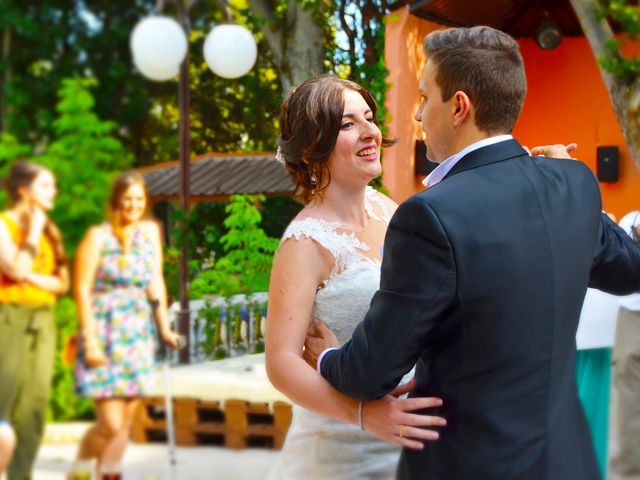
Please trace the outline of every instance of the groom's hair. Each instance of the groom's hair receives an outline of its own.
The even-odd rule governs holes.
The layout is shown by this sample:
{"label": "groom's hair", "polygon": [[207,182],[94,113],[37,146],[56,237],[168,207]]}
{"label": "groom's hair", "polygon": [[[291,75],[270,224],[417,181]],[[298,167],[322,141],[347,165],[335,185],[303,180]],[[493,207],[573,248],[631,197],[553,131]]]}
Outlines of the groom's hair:
{"label": "groom's hair", "polygon": [[474,106],[476,127],[487,133],[500,133],[511,132],[521,111],[526,93],[526,80],[523,61],[517,43],[512,37],[505,33],[487,26],[479,26],[468,28],[453,28],[431,32],[424,38],[424,51],[431,62],[435,63],[436,71],[436,82],[442,93],[442,101],[448,101],[458,90],[466,93]]}

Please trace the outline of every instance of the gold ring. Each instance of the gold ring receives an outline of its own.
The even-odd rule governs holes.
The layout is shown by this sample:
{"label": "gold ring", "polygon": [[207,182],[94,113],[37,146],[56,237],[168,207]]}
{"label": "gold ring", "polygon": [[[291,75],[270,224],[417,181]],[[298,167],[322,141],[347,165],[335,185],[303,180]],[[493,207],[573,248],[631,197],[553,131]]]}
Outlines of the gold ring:
{"label": "gold ring", "polygon": [[404,437],[405,427],[405,425],[401,425],[400,427],[400,431],[399,435],[401,438]]}

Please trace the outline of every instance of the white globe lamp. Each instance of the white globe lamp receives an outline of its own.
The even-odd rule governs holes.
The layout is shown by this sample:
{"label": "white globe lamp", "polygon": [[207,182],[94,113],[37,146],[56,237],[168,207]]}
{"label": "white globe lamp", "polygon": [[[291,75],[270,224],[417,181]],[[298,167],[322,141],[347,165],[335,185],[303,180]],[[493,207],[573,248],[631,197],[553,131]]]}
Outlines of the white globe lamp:
{"label": "white globe lamp", "polygon": [[144,19],[136,25],[131,35],[130,44],[134,64],[142,74],[152,80],[163,81],[175,77],[178,73],[179,67],[186,55],[188,46],[186,34],[178,22],[167,16],[152,16]]}
{"label": "white globe lamp", "polygon": [[238,78],[249,72],[254,65],[257,57],[257,46],[253,36],[249,30],[239,25],[232,24],[218,25],[208,34],[204,44],[203,52],[206,63],[213,72],[223,78],[232,79]]}
{"label": "white globe lamp", "polygon": [[134,63],[139,71],[147,78],[159,82],[169,80],[176,77],[179,73],[179,64],[172,65],[165,68],[160,68],[159,66],[152,64],[150,65],[134,56]]}

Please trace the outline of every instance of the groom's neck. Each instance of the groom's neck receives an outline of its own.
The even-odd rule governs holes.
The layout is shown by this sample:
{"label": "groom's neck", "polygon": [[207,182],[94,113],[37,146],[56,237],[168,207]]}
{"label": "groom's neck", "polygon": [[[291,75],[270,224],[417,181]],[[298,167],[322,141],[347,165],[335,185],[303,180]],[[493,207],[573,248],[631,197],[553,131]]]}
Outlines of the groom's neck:
{"label": "groom's neck", "polygon": [[451,155],[454,155],[469,146],[475,143],[485,139],[499,135],[508,134],[510,132],[488,132],[480,130],[474,125],[459,131],[453,142]]}

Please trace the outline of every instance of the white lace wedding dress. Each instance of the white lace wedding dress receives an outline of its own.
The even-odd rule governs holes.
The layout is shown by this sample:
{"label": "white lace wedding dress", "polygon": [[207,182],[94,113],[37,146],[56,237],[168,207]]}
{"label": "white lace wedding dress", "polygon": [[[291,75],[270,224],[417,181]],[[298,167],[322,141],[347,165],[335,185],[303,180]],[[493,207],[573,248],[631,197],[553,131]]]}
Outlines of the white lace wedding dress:
{"label": "white lace wedding dress", "polygon": [[[317,414],[299,406],[294,406],[292,422],[281,452],[268,478],[272,480],[280,479],[293,480],[362,479],[394,479],[400,452],[400,447],[382,441],[352,425],[343,423]],[[341,344],[350,339],[353,331],[366,314],[372,297],[379,287],[380,273],[380,263],[365,254],[370,250],[369,246],[359,241],[355,234],[342,231],[340,224],[310,218],[292,222],[284,233],[282,241],[290,238],[299,239],[303,237],[311,238],[331,253],[335,259],[335,265],[329,277],[315,295],[313,315],[327,324],[335,333]],[[367,186],[365,207],[371,219],[388,223],[389,217],[382,199],[376,191]]]}

